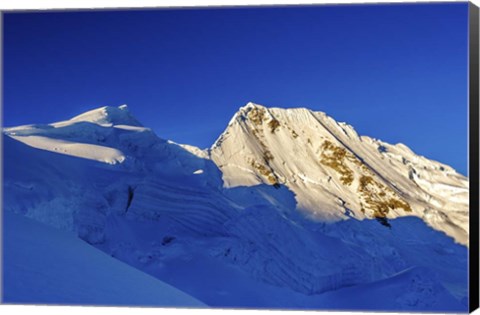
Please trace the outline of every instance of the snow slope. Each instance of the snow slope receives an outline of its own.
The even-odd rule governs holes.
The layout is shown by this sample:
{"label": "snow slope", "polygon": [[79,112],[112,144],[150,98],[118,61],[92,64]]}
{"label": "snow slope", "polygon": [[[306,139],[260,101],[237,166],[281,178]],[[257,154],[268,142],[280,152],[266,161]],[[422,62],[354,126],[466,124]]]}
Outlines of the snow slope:
{"label": "snow slope", "polygon": [[[375,311],[386,307],[374,299],[353,300],[340,293],[349,288],[375,293],[384,284],[393,289],[383,294],[393,309],[409,309],[419,311],[465,311],[467,307],[467,257],[465,217],[468,213],[465,191],[469,181],[448,167],[415,155],[402,145],[393,146],[365,137],[357,137],[352,128],[305,109],[280,110],[249,104],[236,114],[223,134],[211,149],[206,151],[159,138],[135,119],[125,106],[99,108],[65,121],[46,125],[28,125],[4,129],[4,209],[65,231],[72,232],[92,246],[184,292],[210,306],[236,307],[318,309],[367,308]],[[421,303],[412,303],[408,296],[416,295],[419,287],[411,284],[417,270],[427,270],[419,282],[428,293]],[[46,277],[56,277],[54,271]]]}
{"label": "snow slope", "polygon": [[144,273],[116,260],[87,244],[71,234],[60,231],[7,211],[4,214],[4,223],[3,238],[4,250],[3,255],[4,259],[3,298],[3,303],[42,304],[122,305],[152,306],[164,306],[205,307],[204,304],[182,292]]}
{"label": "snow slope", "polygon": [[[458,302],[442,287],[435,283],[435,276],[430,274],[429,269],[416,267],[401,272],[391,277],[384,280],[355,287],[351,287],[329,292],[323,295],[319,296],[321,303],[328,309],[361,310],[368,310],[373,303],[379,311],[397,312],[400,311],[414,311],[419,309],[428,309],[433,305],[446,312],[454,312],[461,308]],[[345,300],[345,296],[350,297]]]}

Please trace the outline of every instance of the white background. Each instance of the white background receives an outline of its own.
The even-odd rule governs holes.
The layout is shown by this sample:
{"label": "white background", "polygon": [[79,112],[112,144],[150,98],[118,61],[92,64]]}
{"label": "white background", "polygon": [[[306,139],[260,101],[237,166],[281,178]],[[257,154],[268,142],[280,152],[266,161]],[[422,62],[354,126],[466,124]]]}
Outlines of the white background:
{"label": "white background", "polygon": [[[4,0],[0,2],[0,10],[25,9],[51,9],[96,8],[123,8],[177,6],[194,6],[217,5],[227,6],[236,5],[300,4],[327,3],[368,3],[391,2],[417,2],[410,0],[405,0],[401,1],[395,0],[391,1],[379,0],[325,0],[321,1],[309,0],[248,0],[244,1],[240,0],[165,0],[161,1],[157,0],[36,0]],[[166,314],[179,315],[192,314],[205,315],[209,314],[216,315],[242,315],[246,314],[255,315],[284,315],[331,314],[327,312],[297,311],[266,311],[244,310],[219,310],[207,309],[203,310],[181,309],[136,308],[100,307],[37,306],[20,306],[2,305],[0,308],[0,314],[28,314],[69,315],[86,314],[90,315],[103,314],[135,315]],[[336,312],[332,314],[344,315],[356,314],[348,312]],[[478,6],[480,6],[480,0],[471,1]],[[437,0],[434,2],[453,2],[446,0]],[[380,313],[369,313],[365,312],[360,314],[371,315]],[[473,314],[480,315],[480,309]]]}

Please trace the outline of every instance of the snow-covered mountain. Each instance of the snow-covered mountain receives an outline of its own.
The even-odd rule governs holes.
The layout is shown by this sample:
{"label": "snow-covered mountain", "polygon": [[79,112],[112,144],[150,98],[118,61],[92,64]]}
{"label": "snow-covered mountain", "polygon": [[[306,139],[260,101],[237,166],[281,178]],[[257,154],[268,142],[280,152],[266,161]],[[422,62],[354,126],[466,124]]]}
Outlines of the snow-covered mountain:
{"label": "snow-covered mountain", "polygon": [[358,219],[381,217],[394,218],[409,215],[420,217],[432,227],[444,232],[462,244],[468,244],[468,179],[448,166],[417,155],[403,144],[392,145],[366,136],[359,136],[352,126],[338,122],[321,112],[314,112],[304,108],[287,109],[269,108],[250,103],[237,112],[224,132],[212,147],[211,156],[222,172],[227,187],[256,185],[260,183],[286,186],[295,194],[298,209],[314,220],[321,221],[337,221],[353,216]]}
{"label": "snow-covered mountain", "polygon": [[[347,309],[463,311],[467,309],[468,180],[447,166],[416,155],[403,145],[392,145],[356,134],[352,127],[336,121],[324,114],[303,109],[268,108],[249,103],[235,114],[225,131],[210,149],[204,150],[162,139],[132,116],[126,106],[98,108],[65,121],[44,125],[29,125],[4,129],[4,209],[67,232],[72,232],[96,248],[158,279],[161,287],[167,283],[209,306]],[[16,224],[8,215],[3,224]],[[56,270],[40,270],[55,277]],[[13,254],[4,256],[14,261],[18,258]],[[350,299],[360,293],[363,299]]]}

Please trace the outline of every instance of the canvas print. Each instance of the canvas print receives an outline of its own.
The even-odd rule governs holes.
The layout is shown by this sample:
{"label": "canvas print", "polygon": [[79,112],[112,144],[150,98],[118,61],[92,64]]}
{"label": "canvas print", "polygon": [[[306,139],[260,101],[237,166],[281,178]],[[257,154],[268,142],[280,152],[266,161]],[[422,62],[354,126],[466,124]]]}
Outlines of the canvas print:
{"label": "canvas print", "polygon": [[223,308],[423,312],[467,312],[469,303],[469,183],[468,170],[469,3],[455,3],[182,8],[111,10],[3,12],[3,303]]}

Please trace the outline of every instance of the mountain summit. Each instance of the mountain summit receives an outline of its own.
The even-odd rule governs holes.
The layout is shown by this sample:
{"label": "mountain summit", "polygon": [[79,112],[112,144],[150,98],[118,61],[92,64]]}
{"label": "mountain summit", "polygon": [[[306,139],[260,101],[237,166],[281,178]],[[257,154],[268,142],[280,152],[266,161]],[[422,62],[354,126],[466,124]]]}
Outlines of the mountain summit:
{"label": "mountain summit", "polygon": [[143,126],[129,113],[128,106],[125,104],[118,107],[107,106],[92,110],[79,115],[72,118],[70,121],[83,121],[95,123],[100,124],[125,125],[141,127]]}

